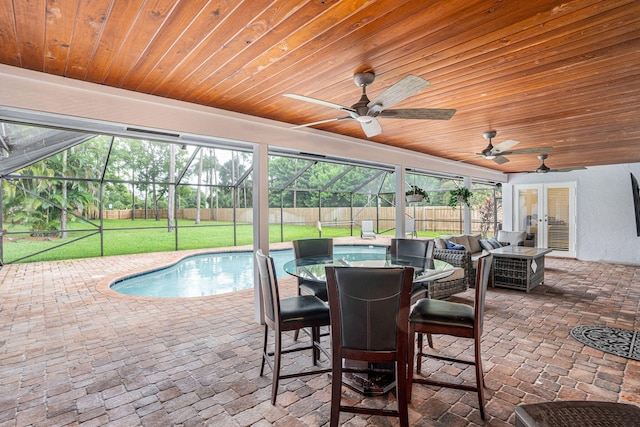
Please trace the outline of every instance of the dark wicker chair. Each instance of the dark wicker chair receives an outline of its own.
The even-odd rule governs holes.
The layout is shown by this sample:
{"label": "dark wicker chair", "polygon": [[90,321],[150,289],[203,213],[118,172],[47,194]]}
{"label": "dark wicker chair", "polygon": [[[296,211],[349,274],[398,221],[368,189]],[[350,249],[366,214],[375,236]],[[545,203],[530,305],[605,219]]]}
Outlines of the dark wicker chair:
{"label": "dark wicker chair", "polygon": [[[414,271],[412,267],[395,268],[326,267],[326,273],[331,317],[332,357],[332,385],[330,426],[338,426],[340,412],[399,417],[400,426],[408,426],[407,388],[408,322],[410,295]],[[397,410],[370,407],[342,405],[342,372],[361,372],[362,370],[351,368],[343,368],[343,359],[377,363],[395,363]]]}
{"label": "dark wicker chair", "polygon": [[[298,296],[280,299],[278,286],[273,259],[263,254],[260,249],[256,253],[256,259],[259,271],[264,313],[264,332],[263,353],[260,373],[261,377],[264,372],[265,362],[271,367],[273,374],[271,403],[275,405],[280,378],[284,379],[330,372],[330,368],[310,370],[281,375],[281,354],[305,350],[312,350],[313,364],[317,365],[320,351],[331,357],[320,345],[320,327],[329,325],[330,321],[329,309],[327,305],[315,296],[309,295]],[[289,331],[295,331],[307,327],[311,329],[312,341],[311,345],[305,346],[297,346],[282,350],[282,332]],[[273,329],[275,334],[274,352],[267,351],[268,344],[269,328]]]}
{"label": "dark wicker chair", "polygon": [[[415,343],[416,334],[418,334],[417,373],[421,373],[421,365],[422,357],[430,357],[446,361],[475,365],[476,385],[472,386],[467,384],[453,383],[438,381],[431,378],[413,378],[413,367],[414,345],[409,345],[409,360],[408,379],[409,383],[408,400],[411,401],[411,388],[413,383],[425,384],[459,389],[477,392],[481,419],[485,418],[484,405],[484,378],[483,374],[480,341],[482,334],[483,316],[485,298],[493,255],[485,255],[478,260],[475,288],[475,299],[473,307],[463,304],[431,299],[423,299],[414,305],[410,317],[410,343]],[[464,338],[470,338],[474,340],[474,361],[460,359],[423,352],[422,334],[432,335],[437,334],[447,335]]]}

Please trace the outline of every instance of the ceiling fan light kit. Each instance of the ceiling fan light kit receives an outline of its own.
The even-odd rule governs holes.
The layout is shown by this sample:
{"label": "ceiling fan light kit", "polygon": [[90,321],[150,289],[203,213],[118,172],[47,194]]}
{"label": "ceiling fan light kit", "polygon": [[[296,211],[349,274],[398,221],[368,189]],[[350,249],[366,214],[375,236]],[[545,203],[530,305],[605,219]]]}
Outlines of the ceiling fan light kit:
{"label": "ceiling fan light kit", "polygon": [[336,109],[346,112],[349,116],[317,121],[295,126],[293,128],[307,127],[334,121],[347,120],[354,120],[360,123],[362,129],[367,137],[372,137],[382,133],[382,128],[376,117],[399,119],[437,120],[449,120],[455,113],[456,109],[431,109],[425,108],[389,110],[390,107],[406,99],[430,85],[429,81],[414,75],[409,75],[402,79],[385,90],[371,101],[367,96],[366,88],[375,81],[375,74],[371,72],[355,73],[354,82],[358,87],[362,87],[362,94],[359,101],[350,107],[300,95],[286,93],[287,97]]}

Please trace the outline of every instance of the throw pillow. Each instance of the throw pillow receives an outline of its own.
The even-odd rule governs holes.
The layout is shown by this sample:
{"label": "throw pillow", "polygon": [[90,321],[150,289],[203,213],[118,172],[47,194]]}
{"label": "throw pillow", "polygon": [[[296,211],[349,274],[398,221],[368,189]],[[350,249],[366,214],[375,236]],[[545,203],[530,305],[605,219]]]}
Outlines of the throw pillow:
{"label": "throw pillow", "polygon": [[468,235],[469,249],[471,253],[475,253],[483,251],[482,250],[482,248],[479,242],[481,238],[481,234],[471,234],[473,235]]}
{"label": "throw pillow", "polygon": [[493,238],[488,238],[486,239],[491,246],[493,246],[493,249],[496,249],[502,247],[502,244],[495,239]]}
{"label": "throw pillow", "polygon": [[465,246],[457,244],[447,240],[446,243],[446,247],[447,249],[456,250],[466,250]]}
{"label": "throw pillow", "polygon": [[480,245],[483,250],[490,251],[493,249],[495,249],[491,243],[489,243],[487,239],[481,239],[479,242]]}
{"label": "throw pillow", "polygon": [[460,236],[455,236],[451,237],[450,241],[456,244],[464,246],[466,250],[470,251],[471,253],[471,248],[469,244],[468,236],[466,235],[458,235]]}

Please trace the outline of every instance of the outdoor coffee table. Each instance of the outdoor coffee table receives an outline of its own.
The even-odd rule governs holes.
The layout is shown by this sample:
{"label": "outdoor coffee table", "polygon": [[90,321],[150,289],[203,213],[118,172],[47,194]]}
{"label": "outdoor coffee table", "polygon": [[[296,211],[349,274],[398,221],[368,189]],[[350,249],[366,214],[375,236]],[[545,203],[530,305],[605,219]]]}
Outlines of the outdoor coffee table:
{"label": "outdoor coffee table", "polygon": [[537,248],[518,246],[506,246],[489,251],[494,255],[493,268],[493,286],[500,287],[524,290],[528,293],[531,289],[544,282],[544,255],[552,251],[551,249]]}

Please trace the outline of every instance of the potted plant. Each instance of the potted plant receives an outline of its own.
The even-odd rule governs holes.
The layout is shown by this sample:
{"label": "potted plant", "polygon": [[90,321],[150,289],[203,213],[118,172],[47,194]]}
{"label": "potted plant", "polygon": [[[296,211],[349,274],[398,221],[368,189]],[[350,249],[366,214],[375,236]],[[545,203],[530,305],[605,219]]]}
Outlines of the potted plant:
{"label": "potted plant", "polygon": [[417,203],[422,201],[426,198],[427,202],[429,199],[427,192],[421,188],[415,185],[411,185],[409,190],[406,193],[406,199],[407,203]]}
{"label": "potted plant", "polygon": [[466,206],[470,207],[470,199],[473,194],[468,188],[464,187],[460,187],[450,191],[450,197],[448,205],[455,209],[459,205],[465,204]]}

